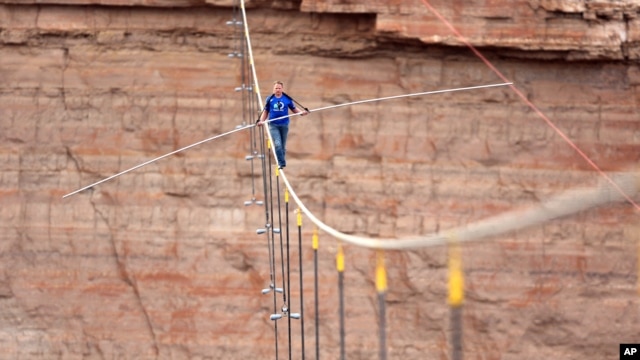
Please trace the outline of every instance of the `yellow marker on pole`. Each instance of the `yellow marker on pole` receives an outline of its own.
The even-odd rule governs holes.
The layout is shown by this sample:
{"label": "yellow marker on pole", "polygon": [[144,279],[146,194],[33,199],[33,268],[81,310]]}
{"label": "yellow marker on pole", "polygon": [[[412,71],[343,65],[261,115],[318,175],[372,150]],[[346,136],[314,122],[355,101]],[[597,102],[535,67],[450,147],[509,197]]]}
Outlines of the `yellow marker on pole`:
{"label": "yellow marker on pole", "polygon": [[289,201],[289,193],[288,188],[285,187],[285,203],[288,203]]}
{"label": "yellow marker on pole", "polygon": [[336,267],[338,271],[339,272],[343,272],[345,267],[344,264],[344,254],[342,245],[339,241],[336,257]]}
{"label": "yellow marker on pole", "polygon": [[450,237],[451,241],[449,245],[449,259],[448,263],[449,271],[449,282],[448,280],[449,292],[448,301],[450,306],[457,307],[462,305],[464,298],[464,278],[462,268],[462,264],[460,246],[456,239],[455,234]]}
{"label": "yellow marker on pole", "polygon": [[317,227],[315,228],[314,229],[312,239],[312,246],[314,250],[318,250],[319,246],[318,233]]}
{"label": "yellow marker on pole", "polygon": [[381,249],[377,251],[376,282],[376,288],[378,293],[382,293],[386,292],[387,288],[387,276],[385,267],[384,262],[384,253]]}
{"label": "yellow marker on pole", "polygon": [[[297,214],[297,226],[300,227],[302,226],[302,212],[299,208],[296,210]],[[287,191],[287,195],[288,197],[288,193]]]}

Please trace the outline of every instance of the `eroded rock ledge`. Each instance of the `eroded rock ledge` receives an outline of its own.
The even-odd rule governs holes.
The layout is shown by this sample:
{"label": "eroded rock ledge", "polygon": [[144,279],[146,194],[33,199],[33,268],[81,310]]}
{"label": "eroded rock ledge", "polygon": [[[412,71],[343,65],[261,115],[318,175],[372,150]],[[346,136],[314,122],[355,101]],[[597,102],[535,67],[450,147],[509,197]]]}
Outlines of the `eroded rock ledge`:
{"label": "eroded rock ledge", "polygon": [[[594,60],[638,60],[640,56],[640,4],[633,1],[501,0],[491,2],[490,6],[483,2],[461,5],[456,2],[437,4],[437,11],[473,46],[497,52],[505,56],[527,57],[539,59]],[[335,1],[327,0],[284,1],[247,1],[246,6],[249,11],[286,11],[275,16],[276,21],[252,25],[255,33],[278,31],[292,35],[299,50],[317,55],[346,56],[367,56],[381,50],[391,50],[395,47],[430,46],[465,46],[459,37],[422,2],[392,2],[380,0]],[[0,40],[5,43],[24,41],[26,35],[18,30],[27,28],[46,33],[52,31],[50,19],[39,19],[40,6],[71,5],[82,6],[84,19],[66,18],[70,21],[80,20],[81,24],[70,28],[62,21],[56,30],[86,33],[83,29],[97,31],[102,28],[117,29],[119,24],[126,29],[127,24],[121,20],[123,14],[136,7],[147,7],[157,13],[173,14],[176,8],[193,8],[193,12],[181,10],[181,14],[215,13],[217,8],[229,8],[236,5],[236,0],[172,0],[130,1],[108,0],[101,1],[69,0],[36,1],[32,0],[5,0],[0,3],[5,5],[0,10]],[[212,22],[210,18],[200,18],[200,22],[195,21],[189,26],[183,23],[184,30],[208,33],[228,30],[219,22]],[[108,7],[118,16],[103,18],[91,18],[91,11],[86,5]],[[315,27],[296,27],[296,17],[312,17]],[[166,28],[177,25],[172,16],[167,16]],[[15,5],[23,6],[24,10],[16,12]]]}

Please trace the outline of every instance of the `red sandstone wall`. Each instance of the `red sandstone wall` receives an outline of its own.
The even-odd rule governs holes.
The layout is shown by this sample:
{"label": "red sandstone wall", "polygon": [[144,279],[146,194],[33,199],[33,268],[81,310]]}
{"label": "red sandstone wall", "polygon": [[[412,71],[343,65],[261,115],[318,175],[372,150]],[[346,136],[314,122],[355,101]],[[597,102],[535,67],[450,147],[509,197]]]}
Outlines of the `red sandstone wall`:
{"label": "red sandstone wall", "polygon": [[[263,208],[242,206],[252,196],[247,133],[236,134],[198,147],[98,186],[95,190],[62,200],[61,195],[154,157],[229,130],[241,122],[240,95],[232,90],[241,83],[239,61],[226,56],[237,44],[233,30],[224,23],[234,15],[229,3],[208,2],[208,6],[193,2],[99,3],[106,6],[81,6],[75,2],[5,2],[0,7],[0,255],[0,352],[7,359],[207,359],[271,359],[275,357],[271,298],[259,294],[269,281],[266,240],[254,232],[265,223]],[[600,177],[566,142],[506,87],[357,106],[316,113],[292,123],[287,174],[300,196],[318,216],[341,231],[377,237],[391,237],[431,233],[539,202],[570,187],[594,184]],[[465,359],[616,358],[619,342],[638,342],[638,213],[629,204],[616,204],[463,248],[467,296],[464,311]],[[604,171],[637,171],[640,139],[637,5],[631,2],[476,2],[432,3]],[[288,92],[311,109],[355,100],[501,81],[418,2],[337,2],[303,1],[298,12],[294,2],[255,2],[248,5],[258,76],[265,96],[273,79],[284,79]],[[387,296],[388,351],[391,359],[449,358],[449,310],[446,304],[446,248],[388,253],[389,289]],[[347,358],[377,358],[377,309],[372,251],[346,246]],[[321,357],[338,358],[337,288],[334,266],[335,241],[321,233],[320,266]],[[305,325],[307,356],[313,355],[311,223],[304,219]],[[286,356],[286,325],[279,322],[280,356]],[[297,238],[293,235],[292,259],[297,259]]]}

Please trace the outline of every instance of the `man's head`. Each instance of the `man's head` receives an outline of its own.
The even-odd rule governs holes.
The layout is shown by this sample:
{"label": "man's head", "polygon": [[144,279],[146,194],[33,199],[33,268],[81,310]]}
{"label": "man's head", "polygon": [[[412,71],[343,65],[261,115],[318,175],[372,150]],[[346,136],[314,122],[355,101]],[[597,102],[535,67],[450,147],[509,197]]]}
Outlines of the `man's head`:
{"label": "man's head", "polygon": [[282,95],[283,89],[283,82],[279,81],[275,81],[273,87],[273,93],[278,97],[280,97]]}

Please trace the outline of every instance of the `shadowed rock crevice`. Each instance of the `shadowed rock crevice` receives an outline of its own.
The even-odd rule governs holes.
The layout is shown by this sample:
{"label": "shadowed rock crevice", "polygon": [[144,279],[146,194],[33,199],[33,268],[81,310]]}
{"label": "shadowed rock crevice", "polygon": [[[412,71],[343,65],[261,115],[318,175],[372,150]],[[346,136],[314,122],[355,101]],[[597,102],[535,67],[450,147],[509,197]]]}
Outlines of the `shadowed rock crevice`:
{"label": "shadowed rock crevice", "polygon": [[118,251],[118,247],[116,243],[116,236],[114,235],[114,231],[109,221],[109,217],[100,209],[100,205],[96,203],[95,196],[95,192],[91,196],[90,202],[96,215],[96,219],[103,222],[109,230],[109,239],[113,257],[121,280],[125,282],[131,289],[141,312],[145,320],[149,334],[151,338],[151,346],[154,352],[156,359],[160,352],[157,336],[153,326],[152,319],[144,304],[139,286],[134,276],[128,271],[126,263],[126,258],[122,258]]}

